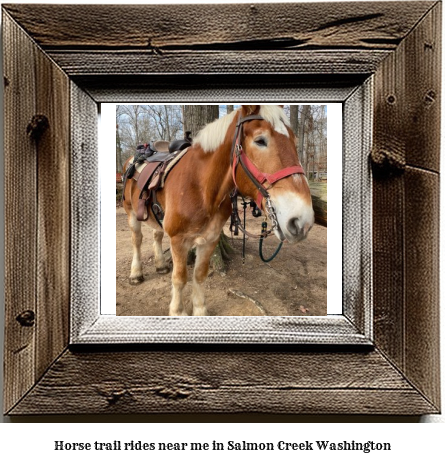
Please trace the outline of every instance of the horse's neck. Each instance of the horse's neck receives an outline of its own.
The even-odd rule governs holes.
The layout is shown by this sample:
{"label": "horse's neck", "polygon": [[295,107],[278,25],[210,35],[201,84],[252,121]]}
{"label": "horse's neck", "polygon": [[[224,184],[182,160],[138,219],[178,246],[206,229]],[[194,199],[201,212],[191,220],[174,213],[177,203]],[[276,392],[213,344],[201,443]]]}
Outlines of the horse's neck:
{"label": "horse's neck", "polygon": [[214,153],[201,157],[202,162],[191,168],[197,170],[195,178],[201,185],[202,192],[206,203],[214,203],[218,204],[228,197],[234,187],[231,171],[230,158],[231,142],[225,141]]}

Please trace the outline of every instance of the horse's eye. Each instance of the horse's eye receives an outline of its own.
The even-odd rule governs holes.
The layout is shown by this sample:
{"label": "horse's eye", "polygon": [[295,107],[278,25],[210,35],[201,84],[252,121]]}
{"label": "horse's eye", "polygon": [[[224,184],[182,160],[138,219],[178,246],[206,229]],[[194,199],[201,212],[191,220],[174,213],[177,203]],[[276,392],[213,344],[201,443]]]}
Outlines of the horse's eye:
{"label": "horse's eye", "polygon": [[258,138],[257,140],[256,138],[254,142],[259,146],[266,147],[267,147],[267,140],[264,138]]}

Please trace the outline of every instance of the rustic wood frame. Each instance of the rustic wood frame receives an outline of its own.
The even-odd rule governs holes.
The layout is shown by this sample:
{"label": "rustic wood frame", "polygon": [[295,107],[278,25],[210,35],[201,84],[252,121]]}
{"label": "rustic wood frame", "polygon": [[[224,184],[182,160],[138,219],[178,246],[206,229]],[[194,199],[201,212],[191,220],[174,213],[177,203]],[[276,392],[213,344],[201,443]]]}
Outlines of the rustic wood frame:
{"label": "rustic wood frame", "polygon": [[[216,413],[328,413],[419,414],[440,412],[438,271],[439,219],[439,159],[441,43],[441,2],[358,3],[288,4],[154,6],[68,5],[3,5],[3,23],[5,115],[5,230],[6,252],[5,281],[5,369],[4,412],[11,415],[62,413]],[[371,345],[350,344],[294,345],[114,345],[70,344],[70,299],[79,283],[70,279],[71,261],[78,259],[71,229],[85,213],[70,208],[71,156],[86,157],[95,141],[95,125],[72,125],[80,110],[92,115],[98,102],[113,101],[117,96],[140,101],[164,89],[183,94],[204,87],[210,92],[229,87],[235,94],[252,85],[252,76],[261,87],[346,87],[373,79],[372,161],[373,165],[373,301]],[[153,28],[150,39],[137,26],[144,15],[150,17]],[[367,324],[359,319],[353,322],[358,330]],[[89,257],[80,257],[88,267]]]}

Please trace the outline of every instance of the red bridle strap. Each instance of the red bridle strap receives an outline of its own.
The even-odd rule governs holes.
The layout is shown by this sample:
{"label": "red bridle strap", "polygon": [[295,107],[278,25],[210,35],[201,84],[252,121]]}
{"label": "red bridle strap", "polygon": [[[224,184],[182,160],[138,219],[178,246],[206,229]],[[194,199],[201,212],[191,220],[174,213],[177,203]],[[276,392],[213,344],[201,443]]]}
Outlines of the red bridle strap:
{"label": "red bridle strap", "polygon": [[258,189],[258,193],[256,201],[258,208],[261,208],[262,200],[265,196],[268,196],[267,189],[263,184],[267,181],[271,186],[278,181],[294,174],[305,174],[302,166],[296,165],[282,169],[272,174],[261,172],[246,155],[242,148],[238,152],[237,157],[234,157],[232,172],[234,182],[236,187],[236,168],[238,160],[246,173],[251,179]]}

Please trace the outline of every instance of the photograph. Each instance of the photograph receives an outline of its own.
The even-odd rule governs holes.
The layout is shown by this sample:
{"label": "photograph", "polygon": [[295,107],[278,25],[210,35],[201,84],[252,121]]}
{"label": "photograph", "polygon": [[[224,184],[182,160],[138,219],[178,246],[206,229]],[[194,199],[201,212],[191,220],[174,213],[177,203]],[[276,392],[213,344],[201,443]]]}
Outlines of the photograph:
{"label": "photograph", "polygon": [[116,316],[322,316],[327,314],[327,186],[328,180],[327,105],[192,105],[116,104]]}

